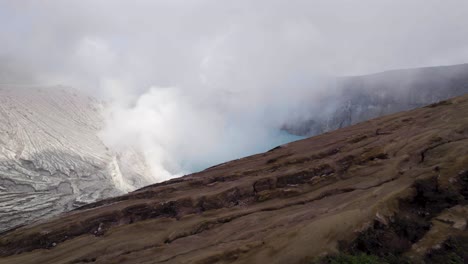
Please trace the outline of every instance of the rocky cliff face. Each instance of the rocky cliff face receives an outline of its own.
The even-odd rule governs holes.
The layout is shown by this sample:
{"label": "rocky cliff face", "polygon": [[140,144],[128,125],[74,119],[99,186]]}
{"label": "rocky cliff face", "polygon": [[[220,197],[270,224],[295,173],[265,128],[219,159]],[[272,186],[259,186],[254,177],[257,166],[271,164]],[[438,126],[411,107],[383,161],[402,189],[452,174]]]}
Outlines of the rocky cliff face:
{"label": "rocky cliff face", "polygon": [[[52,87],[0,87],[0,231],[41,218],[52,216],[80,205],[123,193],[150,183],[147,179],[144,164],[141,160],[130,166],[125,164],[119,159],[123,155],[132,155],[132,153],[117,153],[108,149],[98,137],[98,133],[104,124],[102,116],[103,104],[68,88]],[[124,178],[121,173],[122,169],[127,172]]]}
{"label": "rocky cliff face", "polygon": [[344,127],[385,115],[412,109],[443,100],[468,93],[468,64],[459,65],[398,70],[363,76],[347,77],[341,78],[328,83],[328,93],[320,100],[314,100],[315,104],[311,106],[310,114],[297,119],[292,119],[286,122],[282,128],[292,134],[303,136],[310,136]]}
{"label": "rocky cliff face", "polygon": [[[414,110],[383,117],[278,147],[268,152],[225,163],[195,174],[149,186],[128,194],[84,206],[45,222],[23,227],[0,235],[0,262],[5,263],[287,263],[329,263],[338,258],[370,258],[381,263],[442,263],[449,258],[466,262],[468,203],[468,95]],[[334,256],[339,250],[344,254]]]}

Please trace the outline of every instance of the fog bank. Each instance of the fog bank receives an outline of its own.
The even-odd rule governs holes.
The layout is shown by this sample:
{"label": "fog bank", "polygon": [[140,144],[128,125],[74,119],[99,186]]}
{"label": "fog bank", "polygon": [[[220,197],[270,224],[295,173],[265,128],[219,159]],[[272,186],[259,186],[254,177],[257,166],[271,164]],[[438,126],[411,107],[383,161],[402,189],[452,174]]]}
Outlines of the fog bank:
{"label": "fog bank", "polygon": [[[334,93],[326,81],[332,76],[363,74],[392,69],[463,63],[468,61],[468,2],[462,1],[290,1],[203,1],[110,1],[11,1],[0,2],[0,84],[14,84],[69,85],[109,102],[106,127],[100,135],[108,145],[116,148],[132,146],[143,152],[158,181],[201,169],[220,162],[266,150],[273,146],[296,139],[278,130],[286,121],[308,115],[315,103]],[[313,111],[334,111],[334,105]]]}

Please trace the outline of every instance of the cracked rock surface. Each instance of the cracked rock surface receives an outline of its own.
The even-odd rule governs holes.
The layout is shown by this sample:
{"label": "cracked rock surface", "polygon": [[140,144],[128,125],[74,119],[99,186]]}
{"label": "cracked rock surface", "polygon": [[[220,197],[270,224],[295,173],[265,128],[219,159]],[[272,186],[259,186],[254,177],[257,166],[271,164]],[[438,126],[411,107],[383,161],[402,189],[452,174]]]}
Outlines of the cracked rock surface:
{"label": "cracked rock surface", "polygon": [[[130,153],[117,153],[107,148],[97,135],[104,124],[102,114],[103,104],[72,89],[63,87],[41,87],[1,86],[0,91],[0,231],[2,231],[40,219],[48,218],[86,203],[121,194],[150,183],[145,177],[144,162],[136,162],[131,166],[122,163],[120,157]],[[124,169],[127,173],[124,178],[121,173]]]}
{"label": "cracked rock surface", "polygon": [[[27,226],[0,235],[0,262],[6,263],[308,263],[318,256],[338,252],[340,243],[352,243],[374,224],[378,227],[374,233],[392,241],[398,222],[412,223],[420,218],[424,225],[417,225],[416,233],[396,245],[408,255],[421,258],[447,237],[436,234],[440,230],[454,229],[458,232],[466,232],[466,202],[468,190],[468,99],[467,95],[415,110],[383,117],[278,147],[268,152],[224,163],[194,174],[149,186],[122,196],[101,200],[56,217],[48,221]],[[392,217],[396,215],[403,218],[406,214],[417,219],[395,222]]]}

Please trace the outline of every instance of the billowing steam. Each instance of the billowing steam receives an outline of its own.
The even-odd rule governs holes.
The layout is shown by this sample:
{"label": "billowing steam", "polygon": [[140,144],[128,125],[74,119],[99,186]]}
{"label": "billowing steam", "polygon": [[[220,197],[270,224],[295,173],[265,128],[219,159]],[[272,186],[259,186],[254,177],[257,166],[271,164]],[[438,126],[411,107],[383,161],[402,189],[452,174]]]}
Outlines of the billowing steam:
{"label": "billowing steam", "polygon": [[185,1],[116,1],[112,0],[58,1],[11,1],[0,2],[0,83],[66,84],[111,102],[107,118],[107,127],[101,134],[106,143],[116,148],[131,146],[143,152],[149,163],[157,180],[166,179],[220,162],[254,153],[293,139],[279,129],[286,119],[299,119],[313,109],[312,105],[330,92],[322,85],[327,76],[369,73],[394,68],[463,63],[468,61],[468,3],[460,1],[389,1],[296,1],[264,0],[219,1],[215,0]]}

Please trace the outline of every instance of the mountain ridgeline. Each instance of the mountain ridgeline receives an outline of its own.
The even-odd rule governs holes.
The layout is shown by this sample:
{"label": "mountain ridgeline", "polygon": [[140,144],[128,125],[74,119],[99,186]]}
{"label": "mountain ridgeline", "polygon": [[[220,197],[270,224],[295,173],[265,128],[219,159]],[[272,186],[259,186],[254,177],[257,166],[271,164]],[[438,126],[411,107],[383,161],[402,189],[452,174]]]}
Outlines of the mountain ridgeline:
{"label": "mountain ridgeline", "polygon": [[397,70],[362,76],[343,77],[329,82],[327,88],[328,92],[319,100],[315,100],[310,106],[309,115],[293,118],[285,123],[282,128],[292,134],[302,136],[311,136],[351,125],[385,115],[420,107],[443,100],[468,93],[468,64]]}

